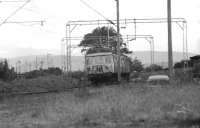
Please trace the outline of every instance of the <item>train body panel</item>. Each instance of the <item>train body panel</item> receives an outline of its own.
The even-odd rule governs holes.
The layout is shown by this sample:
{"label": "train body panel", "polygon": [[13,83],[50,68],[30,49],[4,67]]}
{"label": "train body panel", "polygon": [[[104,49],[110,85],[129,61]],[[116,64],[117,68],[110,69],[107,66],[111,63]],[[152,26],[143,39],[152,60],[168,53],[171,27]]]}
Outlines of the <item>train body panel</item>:
{"label": "train body panel", "polygon": [[[87,73],[90,80],[94,80],[97,81],[102,79],[104,80],[114,78],[116,79],[117,75],[118,68],[117,66],[117,62],[118,58],[116,54],[114,54],[111,52],[99,52],[101,53],[97,53],[87,54],[85,57],[85,69]],[[130,71],[130,61],[127,56],[121,54],[120,59],[121,75],[127,77],[129,77]]]}
{"label": "train body panel", "polygon": [[190,57],[190,59],[192,66],[193,78],[197,78],[199,83],[200,83],[200,55],[195,55],[197,56]]}
{"label": "train body panel", "polygon": [[[130,73],[130,62],[127,56],[123,55],[121,56],[120,57],[120,63],[121,73]],[[115,64],[114,68],[114,72],[117,73],[118,69],[118,63],[117,65],[118,58],[116,54],[112,55],[115,57],[113,57],[114,61],[114,66]]]}
{"label": "train body panel", "polygon": [[96,54],[92,54],[86,55],[85,60],[86,60],[85,67],[88,74],[101,74],[105,73],[114,72],[114,68],[113,57],[112,53],[94,53]]}

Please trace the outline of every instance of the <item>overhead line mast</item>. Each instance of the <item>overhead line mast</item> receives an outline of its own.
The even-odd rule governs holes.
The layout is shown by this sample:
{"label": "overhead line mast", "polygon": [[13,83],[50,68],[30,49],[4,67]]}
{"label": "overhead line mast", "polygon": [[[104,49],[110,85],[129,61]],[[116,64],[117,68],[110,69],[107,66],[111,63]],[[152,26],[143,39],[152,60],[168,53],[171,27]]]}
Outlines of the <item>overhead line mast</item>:
{"label": "overhead line mast", "polygon": [[117,63],[118,71],[118,82],[122,81],[121,80],[121,73],[120,58],[121,54],[120,49],[120,29],[119,14],[119,0],[116,0],[116,7],[117,11],[116,9],[117,13],[117,51],[118,59]]}
{"label": "overhead line mast", "polygon": [[172,30],[171,21],[172,23],[171,18],[171,0],[167,0],[167,14],[168,28],[168,62],[169,72],[170,80],[172,80],[173,76],[173,53],[172,50],[173,52],[172,47]]}

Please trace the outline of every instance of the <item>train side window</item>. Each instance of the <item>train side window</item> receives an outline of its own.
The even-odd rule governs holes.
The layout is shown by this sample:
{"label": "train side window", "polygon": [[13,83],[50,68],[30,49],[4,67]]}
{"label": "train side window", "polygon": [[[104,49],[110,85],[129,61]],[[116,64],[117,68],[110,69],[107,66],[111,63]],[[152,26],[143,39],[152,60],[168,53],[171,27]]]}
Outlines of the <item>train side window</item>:
{"label": "train side window", "polygon": [[117,63],[118,58],[116,57],[118,56],[114,56],[114,63]]}
{"label": "train side window", "polygon": [[125,62],[125,58],[123,57],[121,57],[121,64],[124,64]]}

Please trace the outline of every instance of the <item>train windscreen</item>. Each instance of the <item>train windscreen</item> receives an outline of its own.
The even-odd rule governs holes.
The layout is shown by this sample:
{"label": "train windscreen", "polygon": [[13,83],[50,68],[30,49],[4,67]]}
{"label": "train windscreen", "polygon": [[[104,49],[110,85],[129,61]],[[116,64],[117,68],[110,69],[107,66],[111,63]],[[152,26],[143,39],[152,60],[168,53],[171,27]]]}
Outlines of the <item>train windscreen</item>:
{"label": "train windscreen", "polygon": [[87,57],[86,60],[86,65],[105,65],[103,64],[107,65],[105,64],[111,64],[112,62],[112,56],[110,55],[108,56],[95,56]]}

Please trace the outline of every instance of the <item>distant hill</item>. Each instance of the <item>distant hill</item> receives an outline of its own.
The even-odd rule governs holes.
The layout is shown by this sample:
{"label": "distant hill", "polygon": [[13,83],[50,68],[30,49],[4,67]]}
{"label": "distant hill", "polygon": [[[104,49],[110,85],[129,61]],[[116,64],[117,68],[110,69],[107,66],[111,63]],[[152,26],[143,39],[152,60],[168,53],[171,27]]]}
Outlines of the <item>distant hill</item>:
{"label": "distant hill", "polygon": [[[59,55],[48,55],[50,56],[44,55],[40,55],[36,56],[27,56],[12,58],[8,60],[10,65],[19,68],[17,69],[22,71],[20,72],[23,72],[31,70],[36,69],[37,66],[38,70],[40,66],[42,68],[53,67],[58,67],[63,68],[63,59],[60,58],[64,58],[63,57]],[[145,66],[150,65],[150,52],[148,51],[137,51],[130,55],[133,58],[137,57],[136,58],[142,61],[142,62]],[[168,55],[167,52],[155,52],[155,63],[160,65],[164,67],[167,67],[168,63],[167,64],[168,59]],[[73,71],[78,70],[83,70],[84,68],[84,56],[72,56],[72,69]],[[174,52],[173,54],[174,58],[173,56],[174,63],[179,61],[183,59],[183,54],[179,52]],[[193,56],[196,54],[189,53],[189,56]]]}
{"label": "distant hill", "polygon": [[[156,51],[154,54],[154,61],[155,63],[160,65],[164,67],[167,67],[168,65],[168,53],[166,52],[162,52]],[[144,65],[146,65],[146,66],[151,64],[150,55],[151,55],[149,51],[136,51],[138,52],[134,52],[132,56],[133,57],[137,57],[137,59],[141,60]],[[173,59],[174,63],[175,63],[182,60],[183,58],[183,53],[179,52],[173,52]],[[188,54],[189,57],[196,55],[197,54],[189,53]]]}

